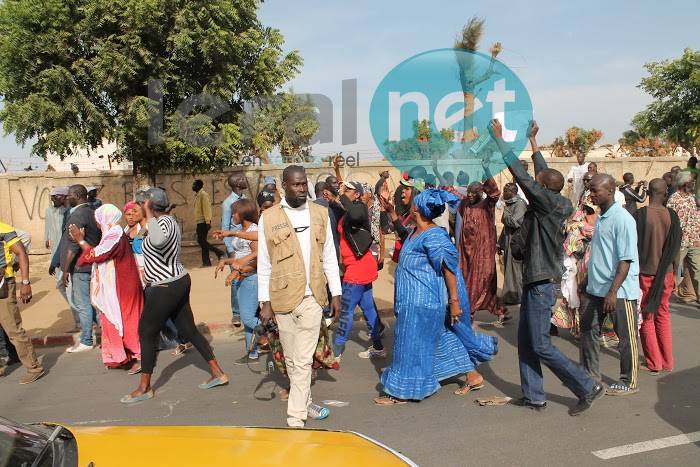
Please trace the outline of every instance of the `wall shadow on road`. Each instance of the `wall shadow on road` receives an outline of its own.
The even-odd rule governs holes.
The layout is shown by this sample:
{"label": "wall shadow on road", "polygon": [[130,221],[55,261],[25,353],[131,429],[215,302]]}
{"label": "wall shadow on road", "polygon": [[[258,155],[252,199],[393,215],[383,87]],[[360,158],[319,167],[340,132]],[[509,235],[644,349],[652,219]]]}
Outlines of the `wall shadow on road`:
{"label": "wall shadow on road", "polygon": [[[160,374],[155,382],[152,386],[153,390],[157,390],[166,384],[172,378],[174,374],[186,367],[192,365],[202,370],[208,375],[210,370],[208,365],[197,351],[193,349],[193,350],[179,357],[170,357],[170,352],[164,351],[159,352],[157,358],[161,365],[167,365]],[[174,361],[168,362],[168,357],[172,358]]]}
{"label": "wall shadow on road", "polygon": [[687,318],[696,319],[700,319],[700,307],[696,304],[688,304],[681,301],[674,297],[671,301],[671,315],[679,315]]}
{"label": "wall shadow on road", "polygon": [[[248,368],[252,373],[262,376],[252,393],[253,398],[260,401],[271,401],[279,397],[279,390],[284,389],[289,390],[290,384],[287,375],[282,373],[277,368],[269,374],[267,370],[268,362],[272,361],[271,357],[263,362],[261,358],[260,363],[264,365],[255,365],[261,368]],[[333,370],[322,368],[315,371],[316,376],[312,378],[311,387],[313,387],[317,381],[334,382],[338,382],[332,375]],[[266,394],[267,388],[271,388],[269,394]]]}
{"label": "wall shadow on road", "polygon": [[[495,327],[487,323],[480,322],[479,330],[492,334],[495,332],[499,338],[499,353],[494,357],[495,359],[502,358],[505,342],[516,348],[512,363],[517,369],[518,365],[517,354],[518,328],[520,315],[518,314],[509,321],[501,328]],[[477,368],[487,382],[507,396],[514,398],[518,398],[522,397],[522,393],[519,380],[514,382],[506,381],[496,374],[488,364],[483,364]],[[573,406],[578,400],[573,394],[569,397],[564,397],[545,391],[546,395],[548,401],[558,403],[568,407]],[[553,373],[542,363],[542,370],[545,381],[545,390],[547,384],[561,384],[556,377],[552,380],[547,374],[553,375]],[[571,335],[568,333],[561,339],[575,347],[579,345]],[[618,358],[617,354],[605,348],[601,347],[601,353],[605,353],[613,355]],[[616,380],[603,376],[603,379],[608,385]],[[559,348],[558,338],[553,338],[553,344]]]}
{"label": "wall shadow on road", "polygon": [[[24,328],[30,336],[59,335],[66,334],[75,327],[75,322],[71,311],[67,304],[64,303],[66,308],[62,308],[57,314],[54,322],[38,328]],[[38,292],[44,297],[49,294],[47,291]],[[47,314],[47,318],[51,317],[51,314]],[[34,297],[31,302],[34,303]],[[22,309],[22,313],[26,312]]]}
{"label": "wall shadow on road", "polygon": [[[384,334],[382,338],[382,343],[387,353],[387,358],[375,358],[369,359],[373,366],[378,376],[381,376],[382,370],[390,364],[391,360],[391,355],[393,347],[395,318],[380,315],[381,321],[385,327]],[[354,317],[353,328],[347,341],[352,341],[358,344],[365,349],[372,344],[369,334],[367,323],[361,313],[356,313]],[[332,338],[336,338],[334,332]]]}
{"label": "wall shadow on road", "polygon": [[[691,433],[700,430],[700,393],[697,388],[700,380],[700,365],[690,369],[669,373],[657,380],[658,401],[654,408],[659,417],[683,433]],[[696,446],[700,447],[700,442],[695,442]]]}

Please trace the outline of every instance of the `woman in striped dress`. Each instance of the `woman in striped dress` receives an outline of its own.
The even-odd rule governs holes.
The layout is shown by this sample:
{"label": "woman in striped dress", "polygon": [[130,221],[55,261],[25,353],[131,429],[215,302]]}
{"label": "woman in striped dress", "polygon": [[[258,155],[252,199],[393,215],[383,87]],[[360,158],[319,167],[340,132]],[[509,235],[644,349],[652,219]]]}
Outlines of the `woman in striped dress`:
{"label": "woman in striped dress", "polygon": [[474,332],[471,327],[469,300],[465,284],[459,269],[457,252],[445,229],[437,227],[433,220],[444,212],[447,204],[455,204],[459,199],[444,190],[427,189],[415,198],[410,208],[417,227],[411,232],[402,226],[387,196],[382,196],[382,202],[387,212],[391,215],[398,234],[404,240],[396,272],[395,293],[395,311],[396,317],[394,345],[391,365],[383,370],[381,377],[384,394],[374,400],[377,405],[392,405],[404,403],[408,400],[422,400],[439,390],[439,381],[466,373],[468,382],[455,393],[461,395],[483,387],[483,379],[475,369],[476,364],[490,360],[497,352],[497,338]]}
{"label": "woman in striped dress", "polygon": [[207,362],[210,368],[211,376],[207,381],[199,385],[202,390],[229,383],[228,379],[216,360],[209,344],[196,327],[189,300],[191,284],[190,277],[180,261],[181,239],[180,229],[175,219],[165,213],[170,205],[164,189],[152,188],[147,191],[144,206],[147,219],[148,236],[143,240],[144,272],[146,284],[144,309],[139,325],[139,333],[142,356],[142,372],[138,388],[130,394],[123,397],[120,402],[127,404],[146,400],[154,396],[151,384],[159,332],[169,317],[172,319],[181,337],[192,344]]}

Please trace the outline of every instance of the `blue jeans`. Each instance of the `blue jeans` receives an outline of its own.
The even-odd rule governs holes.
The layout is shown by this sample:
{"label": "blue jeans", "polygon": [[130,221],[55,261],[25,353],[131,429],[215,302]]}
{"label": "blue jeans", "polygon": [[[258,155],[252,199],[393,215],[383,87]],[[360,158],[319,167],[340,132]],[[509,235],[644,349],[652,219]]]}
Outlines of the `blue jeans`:
{"label": "blue jeans", "polygon": [[257,316],[258,298],[258,289],[257,274],[253,274],[240,280],[233,282],[231,286],[233,296],[235,295],[239,306],[239,310],[245,333],[246,351],[250,350],[250,356],[257,356],[257,345],[254,343],[251,351],[251,343],[254,338],[254,328],[258,325],[259,321]]}
{"label": "blue jeans", "polygon": [[63,273],[61,269],[56,269],[56,273],[55,273],[57,288],[59,292],[69,305],[76,326],[79,326],[79,317],[72,303],[71,290],[71,285],[69,282],[68,287],[63,287]]}
{"label": "blue jeans", "polygon": [[77,273],[75,272],[71,274],[71,301],[78,315],[80,322],[80,343],[90,346],[94,345],[92,328],[93,322],[98,323],[96,314],[91,304],[90,287],[91,273]]}
{"label": "blue jeans", "polygon": [[[240,316],[240,311],[239,306],[238,299],[236,295],[235,288],[231,286],[231,305],[232,317],[234,318],[238,316],[239,318]],[[231,250],[227,250],[227,252],[229,257],[233,257],[235,253]]]}
{"label": "blue jeans", "polygon": [[369,332],[375,349],[379,350],[383,349],[380,336],[381,329],[381,325],[378,313],[374,302],[372,284],[361,285],[342,282],[341,314],[335,335],[334,348],[334,353],[337,357],[342,354],[352,329],[355,308],[359,305],[362,311],[368,326]]}
{"label": "blue jeans", "polygon": [[546,396],[544,391],[541,364],[547,366],[562,382],[569,389],[580,399],[590,394],[595,384],[582,368],[568,358],[556,347],[552,344],[550,334],[551,311],[555,301],[554,284],[549,282],[538,282],[524,286],[520,310],[520,318],[518,330],[518,352],[522,394],[525,399],[533,403],[542,403],[546,401]]}

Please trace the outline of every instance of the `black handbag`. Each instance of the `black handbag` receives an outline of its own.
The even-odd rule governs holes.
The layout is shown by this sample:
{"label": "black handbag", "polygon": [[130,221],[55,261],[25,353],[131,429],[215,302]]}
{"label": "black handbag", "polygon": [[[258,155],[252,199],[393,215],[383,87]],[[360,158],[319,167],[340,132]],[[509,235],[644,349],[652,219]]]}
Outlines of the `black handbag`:
{"label": "black handbag", "polygon": [[9,288],[7,280],[3,277],[0,281],[0,299],[4,299],[8,298],[9,294]]}

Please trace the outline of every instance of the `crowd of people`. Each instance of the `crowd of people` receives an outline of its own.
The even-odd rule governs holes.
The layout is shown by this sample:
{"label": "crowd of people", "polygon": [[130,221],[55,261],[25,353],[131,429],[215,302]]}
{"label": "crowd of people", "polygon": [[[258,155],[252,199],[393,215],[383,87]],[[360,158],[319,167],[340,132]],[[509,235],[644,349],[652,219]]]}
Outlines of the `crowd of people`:
{"label": "crowd of people", "polygon": [[[539,411],[546,407],[542,366],[548,367],[579,400],[569,414],[584,413],[601,395],[622,396],[639,391],[638,332],[647,369],[652,375],[674,370],[669,304],[673,291],[686,303],[700,300],[700,198],[696,192],[697,158],[691,157],[686,168],[675,167],[661,178],[635,183],[634,175],[626,172],[620,185],[581,154],[566,176],[547,166],[535,139],[539,129],[534,121],[528,129],[535,177],[502,138],[501,124],[495,119],[488,129],[513,179],[500,190],[486,162],[483,180],[470,183],[466,174],[440,173],[434,160],[432,175],[421,165],[404,174],[393,197],[388,188],[389,171],[382,172],[375,186],[343,178],[336,159],[334,174],[310,189],[304,167],[292,165],[283,170],[280,188],[273,177],[266,177],[254,200],[247,198],[248,180],[239,172],[227,177],[231,192],[222,205],[221,229],[212,230],[212,204],[201,180],[193,182],[195,229],[203,267],[212,266],[210,252],[216,254],[215,278],[223,271],[230,290],[231,323],[245,332],[245,354],[234,363],[255,366],[266,351],[289,380],[279,396],[287,401],[287,425],[302,428],[308,418],[324,419],[330,410],[312,402],[311,383],[315,368],[340,368],[353,327],[355,308],[360,307],[370,339],[359,359],[388,359],[380,378],[382,392],[373,402],[385,406],[421,400],[437,392],[443,379],[464,377],[455,394],[462,396],[486,385],[477,367],[498,354],[498,338],[474,330],[474,312],[485,310],[494,315],[493,326],[504,327],[512,317],[507,307],[519,304],[518,351],[522,396],[511,403]],[[181,260],[182,233],[166,191],[156,187],[141,190],[122,208],[99,201],[95,187],[54,187],[46,214],[46,245],[52,256],[49,272],[72,312],[79,338],[67,353],[90,352],[99,338],[103,365],[140,375],[136,389],[120,399],[127,405],[155,397],[151,382],[158,351],[174,346],[176,356],[194,347],[209,365],[211,375],[198,388],[211,389],[230,382],[208,343],[196,327],[190,303],[191,279]],[[21,383],[30,384],[45,374],[21,322],[16,298],[27,304],[32,299],[26,243],[21,232],[0,222],[0,267],[5,272],[0,288],[1,370],[15,358],[28,370]],[[374,299],[373,286],[385,264],[387,234],[396,236],[390,269],[395,278],[393,344],[391,352],[384,346],[389,325],[382,320]],[[599,366],[600,345],[617,345],[620,363],[619,381],[605,388]],[[551,341],[564,328],[579,340],[580,362],[571,361]],[[503,266],[502,292],[498,294],[498,264]],[[209,239],[223,240],[225,251],[209,243]],[[497,211],[503,227],[497,236]]]}

